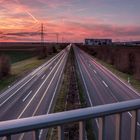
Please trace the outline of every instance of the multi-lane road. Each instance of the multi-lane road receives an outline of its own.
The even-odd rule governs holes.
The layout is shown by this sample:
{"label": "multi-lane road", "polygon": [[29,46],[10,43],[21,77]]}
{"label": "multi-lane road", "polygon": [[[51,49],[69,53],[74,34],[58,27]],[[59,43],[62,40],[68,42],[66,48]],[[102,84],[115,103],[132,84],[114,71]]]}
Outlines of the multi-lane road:
{"label": "multi-lane road", "polygon": [[[0,121],[4,121],[9,120],[22,118],[34,116],[38,115],[47,114],[50,112],[53,107],[56,95],[60,87],[62,77],[65,65],[67,61],[68,56],[70,49],[70,45],[63,50],[51,59],[27,75],[8,89],[2,93],[0,95]],[[32,139],[33,135],[33,133],[28,133],[30,134],[22,134],[17,136],[13,136],[12,140],[13,139],[23,140],[24,139]],[[44,137],[43,136],[43,132],[41,129],[40,134],[40,138]]]}
{"label": "multi-lane road", "polygon": [[[81,79],[83,83],[87,99],[90,106],[94,106],[112,103],[135,99],[140,98],[140,94],[138,93],[133,89],[129,85],[122,81],[111,72],[104,67],[100,64],[95,61],[92,57],[77,47],[74,46],[74,49],[76,60],[81,77]],[[123,114],[122,120],[122,139],[125,140],[129,140],[130,138],[130,130],[131,124],[130,126],[130,121],[133,116],[132,116],[131,112],[128,112]],[[106,117],[105,122],[105,132],[106,140],[113,140],[115,136],[115,126],[117,125],[115,122],[115,117],[110,116],[112,117]],[[137,128],[139,132],[140,130],[140,121],[137,122]],[[96,120],[97,127],[99,127],[99,122],[100,121]],[[140,139],[140,135],[138,132],[137,138],[138,140]]]}
{"label": "multi-lane road", "polygon": [[[28,117],[50,113],[54,105],[55,99],[61,84],[62,77],[65,66],[67,61],[68,55],[70,51],[71,45],[68,45],[67,47],[51,59],[27,75],[22,79],[16,83],[0,94],[0,121],[3,121]],[[94,106],[112,103],[135,99],[140,98],[140,94],[138,93],[126,83],[122,81],[112,73],[100,64],[95,61],[92,57],[77,47],[73,45],[75,57],[80,75],[81,75],[81,80],[83,84],[88,102],[90,106]],[[130,121],[133,116],[131,112],[123,113],[122,122],[122,140],[130,140],[130,130],[131,126]],[[105,130],[106,140],[113,140],[115,136],[115,128],[116,124],[115,117],[111,116],[110,117],[106,117],[105,122]],[[17,135],[12,137],[12,139],[17,140],[22,140],[33,139],[34,133],[31,132],[29,133]],[[40,139],[44,139],[45,135],[44,130],[40,130]],[[99,125],[99,120],[95,119],[96,125],[94,126],[98,131]],[[140,118],[138,117],[137,126],[138,131],[140,131]],[[137,133],[137,139],[140,140],[140,133]]]}

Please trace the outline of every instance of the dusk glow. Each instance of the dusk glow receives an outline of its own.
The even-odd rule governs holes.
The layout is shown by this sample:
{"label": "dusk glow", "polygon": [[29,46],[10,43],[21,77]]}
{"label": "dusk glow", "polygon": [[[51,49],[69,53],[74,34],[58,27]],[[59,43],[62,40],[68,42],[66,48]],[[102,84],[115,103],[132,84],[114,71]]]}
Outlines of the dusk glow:
{"label": "dusk glow", "polygon": [[80,42],[87,38],[111,38],[115,41],[140,40],[140,15],[139,17],[140,10],[139,5],[140,7],[140,0],[0,0],[0,41],[40,41],[39,30],[40,32],[40,27],[41,23],[44,23],[45,31],[46,33],[53,33],[45,35],[45,41],[56,41],[55,33],[59,33],[59,41],[75,41]]}

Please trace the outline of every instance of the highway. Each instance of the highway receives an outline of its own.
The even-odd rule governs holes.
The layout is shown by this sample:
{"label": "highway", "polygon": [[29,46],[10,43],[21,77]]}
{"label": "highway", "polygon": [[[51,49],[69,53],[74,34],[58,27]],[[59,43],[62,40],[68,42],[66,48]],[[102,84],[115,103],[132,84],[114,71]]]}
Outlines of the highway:
{"label": "highway", "polygon": [[[85,90],[86,96],[89,106],[94,106],[112,103],[135,99],[140,98],[140,94],[136,92],[133,88],[126,83],[122,81],[116,76],[111,72],[108,70],[103,66],[97,62],[89,55],[77,47],[73,45],[76,60],[81,79]],[[116,116],[110,116],[105,118],[105,140],[111,140],[115,139],[115,126],[117,125],[115,120]],[[130,127],[131,129],[130,121],[133,116],[130,111],[126,113],[123,113],[122,120],[122,134],[121,136],[122,140],[130,140]],[[140,132],[140,118],[137,123],[137,132]],[[95,129],[99,129],[99,122],[96,118],[96,124]],[[137,140],[139,140],[140,138],[140,133],[138,133],[137,136]]]}
{"label": "highway", "polygon": [[[56,96],[61,85],[61,81],[63,74],[64,69],[66,64],[70,48],[69,44],[67,47],[55,56],[45,63],[27,75],[22,79],[0,94],[0,121],[4,121],[9,120],[23,118],[40,115],[46,114],[50,113],[52,108],[54,107],[54,103],[56,98]],[[17,135],[12,137],[13,140],[26,140],[33,139],[34,135],[31,131],[30,133]],[[45,134],[44,136],[42,129],[40,132],[40,139],[44,139]],[[4,139],[6,138],[1,138]]]}

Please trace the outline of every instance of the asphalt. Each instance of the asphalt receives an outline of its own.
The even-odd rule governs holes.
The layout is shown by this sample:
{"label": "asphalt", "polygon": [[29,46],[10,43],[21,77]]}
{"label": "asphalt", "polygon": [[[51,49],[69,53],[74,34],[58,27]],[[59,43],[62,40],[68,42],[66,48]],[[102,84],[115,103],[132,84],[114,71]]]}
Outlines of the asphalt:
{"label": "asphalt", "polygon": [[[54,104],[61,82],[65,65],[66,64],[70,48],[70,45],[63,50],[51,59],[27,75],[22,79],[10,87],[2,93],[0,95],[0,121],[4,121],[8,120],[24,118],[34,116],[46,114],[49,114],[54,106]],[[13,136],[12,137],[13,140],[26,140],[33,139],[35,133],[31,132],[30,133],[17,135]],[[43,136],[43,132],[41,129],[40,134],[40,139],[44,139]]]}
{"label": "asphalt", "polygon": [[[87,99],[89,106],[94,106],[101,105],[118,102],[129,100],[137,99],[140,98],[140,94],[133,89],[129,84],[121,80],[111,72],[103,66],[97,62],[89,55],[74,45],[74,49],[76,60],[81,77],[84,87]],[[123,113],[122,118],[121,130],[122,130],[121,134],[121,139],[124,140],[130,140],[130,132],[131,126],[130,121],[133,116],[130,111],[125,113]],[[118,125],[115,120],[116,116],[110,116],[105,118],[105,140],[114,140],[115,138],[115,126]],[[140,138],[140,122],[138,117],[137,128],[137,140],[139,140]],[[96,118],[96,122],[94,126],[95,127],[95,131],[98,132],[99,124],[99,122]]]}

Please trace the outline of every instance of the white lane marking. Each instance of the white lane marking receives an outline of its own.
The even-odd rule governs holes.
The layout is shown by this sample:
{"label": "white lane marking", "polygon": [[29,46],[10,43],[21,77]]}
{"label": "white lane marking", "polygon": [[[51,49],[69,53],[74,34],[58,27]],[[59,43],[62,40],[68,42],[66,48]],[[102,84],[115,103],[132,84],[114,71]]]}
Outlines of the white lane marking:
{"label": "white lane marking", "polygon": [[[57,65],[60,61],[62,59],[60,59],[52,70],[46,78],[38,89],[35,93],[31,99],[25,107],[18,117],[18,119],[22,116],[25,111],[31,103],[35,97],[38,93],[39,91],[47,80],[52,73],[54,69],[55,69]],[[62,57],[63,57],[63,56],[62,55]]]}
{"label": "white lane marking", "polygon": [[[101,69],[104,68],[107,71],[112,74],[115,78],[118,79],[119,81],[122,82],[123,84],[126,85],[129,89],[131,89],[134,93],[137,94],[138,96],[140,96],[139,93],[137,93],[137,91],[134,90],[133,88],[127,85],[125,82],[122,81],[121,79],[119,79],[117,76],[105,67],[98,63],[93,58],[92,59],[94,61],[95,65],[99,66]],[[132,118],[134,116],[130,112],[128,112],[129,116]],[[137,126],[139,126],[140,127],[140,123],[139,122],[137,122]],[[90,56],[87,55],[85,52],[86,55],[90,58]],[[98,122],[98,120],[95,121]],[[103,67],[101,68],[101,67]],[[97,63],[97,64],[96,63]],[[98,64],[98,65],[97,65]],[[98,128],[99,128],[99,127]]]}
{"label": "white lane marking", "polygon": [[12,86],[10,87],[12,88],[10,88],[1,94],[0,97],[1,98],[7,94],[12,90],[26,79],[30,76],[29,75],[27,76],[21,80],[17,83]]}
{"label": "white lane marking", "polygon": [[[57,69],[54,74],[48,86],[47,87],[47,88],[44,93],[37,106],[33,114],[33,117],[37,111],[39,107],[47,92],[55,77],[59,69],[62,64],[63,61],[62,61]],[[49,105],[49,107],[47,113],[47,115],[50,110],[50,108],[52,104],[52,102],[54,98],[54,93],[53,96]],[[64,58],[65,58],[65,57],[64,56]],[[55,89],[56,89],[56,88],[55,87]]]}
{"label": "white lane marking", "polygon": [[97,74],[96,70],[93,70],[95,74]]}
{"label": "white lane marking", "polygon": [[41,139],[41,135],[43,134],[43,129],[41,129],[39,135],[39,140]]}
{"label": "white lane marking", "polygon": [[46,75],[43,75],[41,79],[44,79]]}
{"label": "white lane marking", "polygon": [[52,60],[52,62],[56,59],[63,53],[64,53],[64,50],[63,50],[55,56],[49,60],[44,64],[43,64],[39,67],[37,68],[32,72],[18,82],[16,83],[12,86],[10,87],[12,88],[10,88],[1,94],[0,97],[1,98],[7,94],[16,87],[20,84],[25,80],[31,76],[32,76],[38,72],[38,70],[39,72],[41,68],[42,70],[42,68],[47,66],[48,64],[49,66],[49,62],[50,64]]}
{"label": "white lane marking", "polygon": [[[131,118],[133,117],[133,116],[129,111],[128,113]],[[139,126],[140,128],[140,123],[138,122],[137,121],[137,126]]]}
{"label": "white lane marking", "polygon": [[102,82],[107,88],[108,86],[105,81],[102,80]]}
{"label": "white lane marking", "polygon": [[32,92],[32,89],[28,94],[22,101],[24,102],[29,96]]}
{"label": "white lane marking", "polygon": [[109,70],[107,68],[96,61],[85,53],[94,63],[94,64],[102,70],[108,72],[108,74],[111,74],[113,76],[119,81],[132,91],[138,96],[140,97],[140,94],[131,86],[127,84],[117,76],[112,72]]}
{"label": "white lane marking", "polygon": [[138,122],[137,121],[137,125],[140,126],[140,123]]}
{"label": "white lane marking", "polygon": [[129,111],[128,113],[131,118],[133,117],[131,113]]}
{"label": "white lane marking", "polygon": [[[49,114],[53,101],[57,91],[59,84],[60,81],[65,67],[65,65],[63,65],[63,67],[59,76],[59,78],[57,82],[57,85],[56,85],[54,93],[50,103],[49,106],[47,113],[48,114]],[[41,129],[39,136],[40,139],[43,132],[43,130]],[[47,92],[46,90],[45,92]],[[53,78],[54,78],[54,77],[53,76]],[[52,80],[53,82],[53,79]],[[44,97],[43,96],[43,98],[44,98]]]}
{"label": "white lane marking", "polygon": [[[85,80],[83,75],[82,72],[81,68],[78,62],[78,58],[77,60],[78,66],[83,80],[84,84],[88,97],[91,107],[93,107],[93,106],[89,93]],[[99,129],[99,123],[97,119],[95,119],[98,129]],[[77,56],[76,57],[77,59]]]}
{"label": "white lane marking", "polygon": [[82,72],[81,68],[78,62],[79,61],[77,61],[80,72],[83,80],[84,84],[88,97],[89,101],[91,106],[93,106],[89,93],[85,80],[83,75]]}
{"label": "white lane marking", "polygon": [[18,89],[12,94],[7,98],[5,99],[7,100],[3,100],[5,101],[1,103],[0,106],[0,107],[12,97],[23,87],[30,81],[34,78],[34,76],[25,83]]}
{"label": "white lane marking", "polygon": [[[51,102],[48,109],[47,114],[49,113],[52,103],[53,99],[55,96],[58,85],[63,71],[62,69],[60,76],[59,75],[59,79],[56,86],[53,96],[51,100]],[[34,111],[32,116],[34,116],[36,112],[39,107],[41,102],[44,97],[45,93],[46,95],[47,90],[49,87],[49,85],[44,93],[43,98],[42,96],[41,100],[38,105],[35,111]],[[54,79],[55,76],[59,68],[63,61],[62,60],[58,68],[57,69],[57,70],[54,75],[52,79]],[[22,140],[24,136],[24,132],[23,135],[22,133],[19,139],[20,140]],[[42,129],[39,131],[42,131],[39,135],[41,138],[42,132],[43,134],[43,130]],[[51,84],[52,82],[54,80],[51,80]],[[66,60],[64,59],[66,55],[65,55],[63,59]],[[57,64],[56,65],[59,63],[57,61]],[[60,60],[59,59],[59,61],[60,61]],[[63,64],[63,66],[64,66],[64,65]],[[55,66],[55,67],[56,67],[57,66]],[[64,70],[64,67],[63,68]],[[53,67],[53,69],[54,69],[54,68]]]}
{"label": "white lane marking", "polygon": [[30,75],[33,75],[40,71],[42,69],[44,68],[42,67],[46,67],[50,62],[51,64],[51,60],[53,62],[55,60],[65,51],[63,50],[55,56],[53,57],[44,64],[43,64],[32,72]]}
{"label": "white lane marking", "polygon": [[[60,59],[52,70],[46,78],[39,88],[29,102],[26,106],[18,117],[18,119],[21,117],[30,104],[37,94],[44,84],[51,74],[52,72],[55,68],[61,59]],[[35,110],[36,111],[34,111],[32,116],[34,116],[41,103],[42,100],[46,94],[46,91],[45,91],[40,101]],[[22,133],[19,139],[20,140],[22,140],[25,134],[24,132],[23,135]],[[54,75],[53,78],[55,76],[59,68],[57,68],[57,70]],[[47,89],[48,89],[50,85],[50,83],[48,87],[47,85]],[[60,68],[60,66],[62,62],[61,62],[59,66]],[[51,79],[51,81],[52,81],[52,80]]]}
{"label": "white lane marking", "polygon": [[[18,89],[12,94],[7,98],[5,99],[7,100],[3,100],[5,101],[0,104],[0,107],[12,97],[23,87],[36,76],[34,74],[31,78]],[[46,66],[45,67],[43,70],[50,66],[51,64],[50,63],[52,62],[50,62],[46,64],[48,65]],[[56,58],[54,59],[54,58],[50,60],[53,62],[54,62]],[[42,70],[41,71],[42,73]],[[40,71],[39,72],[40,74]],[[37,73],[38,73],[38,72],[37,71]],[[0,98],[1,98],[1,97],[0,96]]]}

